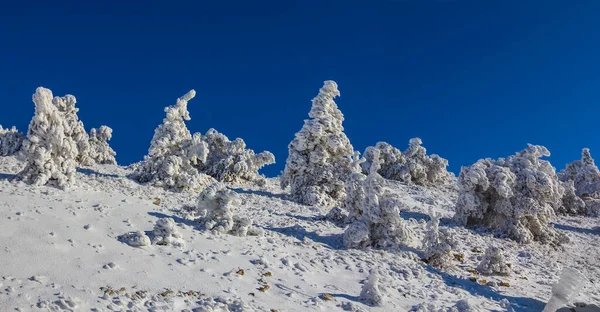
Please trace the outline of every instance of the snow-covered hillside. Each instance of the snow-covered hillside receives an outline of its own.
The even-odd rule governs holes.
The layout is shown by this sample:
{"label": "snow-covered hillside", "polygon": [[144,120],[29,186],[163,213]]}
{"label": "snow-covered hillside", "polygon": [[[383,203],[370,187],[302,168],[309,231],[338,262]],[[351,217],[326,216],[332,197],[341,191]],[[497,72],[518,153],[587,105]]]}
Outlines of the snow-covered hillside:
{"label": "snow-covered hillside", "polygon": [[[552,285],[557,281],[563,267],[575,268],[588,278],[579,282],[584,287],[573,301],[600,302],[600,291],[592,285],[600,278],[598,266],[600,233],[594,229],[598,219],[586,217],[560,217],[553,226],[569,237],[571,242],[558,249],[535,243],[525,245],[493,236],[490,232],[457,226],[451,221],[457,194],[451,187],[446,190],[407,185],[391,180],[385,182],[407,208],[401,215],[416,236],[412,244],[397,251],[344,249],[342,238],[344,227],[324,218],[327,212],[316,207],[301,205],[287,199],[278,179],[268,179],[265,186],[227,184],[228,188],[239,195],[241,204],[236,213],[251,218],[255,226],[263,230],[262,235],[242,237],[203,231],[200,223],[186,218],[190,209],[197,205],[198,195],[172,192],[161,188],[139,184],[128,178],[133,170],[115,165],[98,165],[76,171],[75,187],[63,191],[50,186],[36,186],[11,181],[26,163],[12,156],[0,158],[0,310],[99,311],[160,311],[164,310],[227,311],[541,311],[550,297]],[[440,227],[455,232],[452,265],[442,270],[433,268],[421,260],[429,208],[442,215]],[[156,221],[172,217],[180,236],[178,244],[132,247],[119,239],[120,235],[141,230],[151,236]],[[475,273],[487,248],[496,246],[501,249],[511,270],[511,275],[484,276]],[[370,306],[362,288],[370,274],[378,276],[377,285],[371,285],[383,298],[383,306]]]}

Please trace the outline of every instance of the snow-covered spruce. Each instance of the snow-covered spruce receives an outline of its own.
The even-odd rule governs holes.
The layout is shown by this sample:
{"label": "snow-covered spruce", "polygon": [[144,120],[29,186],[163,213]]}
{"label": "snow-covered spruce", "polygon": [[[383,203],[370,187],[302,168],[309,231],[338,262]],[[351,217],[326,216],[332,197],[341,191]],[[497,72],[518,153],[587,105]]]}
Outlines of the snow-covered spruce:
{"label": "snow-covered spruce", "polygon": [[355,206],[353,209],[361,209],[363,212],[355,212],[354,215],[358,216],[356,220],[350,224],[344,233],[343,238],[345,248],[363,248],[367,247],[384,248],[394,248],[401,244],[407,244],[411,242],[414,236],[412,232],[406,225],[400,216],[400,209],[402,202],[393,194],[388,189],[384,188],[384,179],[376,172],[379,168],[379,157],[373,162],[370,173],[362,182],[360,186],[350,190],[357,193],[348,194],[357,201],[362,203],[362,207]]}
{"label": "snow-covered spruce", "polygon": [[135,231],[137,232],[130,232],[122,235],[117,238],[124,243],[129,245],[133,247],[140,247],[147,246],[151,245],[151,241],[150,239],[144,232],[140,231]]}
{"label": "snow-covered spruce", "polygon": [[178,229],[176,224],[172,218],[162,218],[157,220],[153,229],[152,234],[152,243],[158,245],[169,245],[180,246],[183,244],[182,237],[179,233]]}
{"label": "snow-covered spruce", "polygon": [[291,199],[303,204],[330,207],[337,205],[343,205],[345,200],[345,182],[352,171],[350,165],[349,158],[353,153],[353,148],[344,132],[342,124],[344,117],[334,101],[335,97],[340,95],[335,81],[325,81],[324,86],[320,89],[319,93],[312,101],[312,107],[309,113],[310,119],[305,120],[304,125],[300,131],[295,134],[295,139],[288,145],[289,152],[284,171],[281,177],[281,188],[290,186]]}
{"label": "snow-covered spruce", "polygon": [[77,155],[76,160],[79,165],[88,166],[95,164],[93,160],[90,156],[90,150],[89,137],[84,127],[83,122],[79,120],[77,113],[80,110],[74,106],[77,102],[75,96],[69,94],[62,97],[57,96],[53,98],[52,102],[62,114],[66,124],[65,131],[66,131],[66,135],[72,138],[76,144],[77,148]]}
{"label": "snow-covered spruce", "polygon": [[143,161],[135,165],[131,177],[141,183],[150,183],[157,186],[178,191],[201,191],[214,181],[210,176],[198,172],[195,166],[206,161],[208,150],[206,143],[202,141],[201,135],[197,134],[192,136],[185,124],[185,120],[191,120],[187,108],[188,101],[195,97],[196,91],[192,90],[178,99],[176,104],[165,108],[166,115],[162,124],[158,126],[152,139],[149,150]]}
{"label": "snow-covered spruce", "polygon": [[23,142],[26,136],[20,132],[14,127],[4,129],[0,124],[0,156],[10,156],[15,154],[21,150]]}
{"label": "snow-covered spruce", "polygon": [[205,162],[198,162],[197,168],[201,172],[211,176],[217,180],[223,182],[232,182],[236,183],[243,182],[253,182],[260,185],[264,185],[265,177],[257,173],[263,166],[275,163],[275,158],[273,154],[267,151],[256,154],[252,149],[246,149],[246,144],[240,137],[231,142],[224,134],[220,133],[214,129],[209,129],[206,134],[202,137],[202,141],[206,143],[208,150],[207,158]]}
{"label": "snow-covered spruce", "polygon": [[[356,150],[350,159],[350,168],[353,170],[345,184],[346,191],[345,208],[347,212],[347,217],[346,222],[351,223],[357,220],[362,216],[365,197],[365,182],[367,175],[363,174],[361,170],[361,165],[367,160],[363,157],[360,157],[360,153]],[[333,212],[339,207],[335,207],[329,212]]]}
{"label": "snow-covered spruce", "polygon": [[574,180],[568,180],[562,183],[564,190],[564,194],[562,198],[562,205],[557,208],[556,212],[562,214],[570,214],[572,215],[587,214],[586,203],[583,199],[576,195],[576,191],[574,185]]}
{"label": "snow-covered spruce", "polygon": [[453,257],[452,252],[454,248],[456,248],[457,243],[454,238],[453,234],[450,230],[445,228],[440,230],[439,226],[441,215],[430,209],[429,213],[430,219],[427,224],[426,235],[423,242],[424,258],[429,265],[439,268],[448,268],[453,266],[452,261]]}
{"label": "snow-covered spruce", "polygon": [[380,290],[379,281],[379,275],[375,271],[371,271],[369,275],[363,286],[359,297],[361,301],[365,302],[367,305],[374,306],[383,306],[385,302],[382,294]]}
{"label": "snow-covered spruce", "polygon": [[26,159],[26,166],[14,179],[37,185],[44,185],[50,182],[63,189],[73,185],[76,169],[77,145],[70,135],[70,128],[64,116],[52,102],[52,92],[48,89],[39,86],[33,96],[33,101],[35,105],[35,113],[30,123],[27,136],[23,143],[23,153]]}
{"label": "snow-covered spruce", "polygon": [[485,275],[501,275],[503,276],[510,275],[511,269],[506,260],[502,251],[499,247],[491,246],[486,249],[486,250],[480,263],[476,271]]}
{"label": "snow-covered spruce", "polygon": [[455,220],[460,224],[468,226],[481,225],[498,231],[518,242],[525,243],[536,241],[552,244],[559,244],[568,240],[566,236],[549,225],[551,219],[562,204],[564,190],[555,172],[555,168],[546,160],[541,160],[541,156],[550,156],[549,152],[545,147],[530,144],[527,148],[505,159],[501,158],[497,160],[482,159],[470,166],[463,167],[458,179],[459,193],[456,209]]}
{"label": "snow-covered spruce", "polygon": [[574,198],[569,189],[568,197],[566,200],[574,202],[574,204],[571,208],[567,207],[557,212],[571,214],[585,214],[593,216],[600,216],[600,172],[593,159],[588,148],[582,149],[582,156],[581,160],[577,160],[569,164],[561,171],[558,174],[560,180],[573,185],[567,187],[574,188],[574,195],[581,198],[585,204],[585,210],[581,205],[581,201]]}
{"label": "snow-covered spruce", "polygon": [[409,147],[403,152],[385,142],[380,142],[373,146],[367,147],[364,154],[366,161],[362,164],[363,172],[368,172],[374,157],[373,151],[378,150],[380,159],[382,165],[379,172],[384,178],[412,184],[438,186],[445,184],[453,175],[447,171],[448,161],[435,154],[427,157],[425,148],[421,145],[423,141],[419,138],[412,138],[409,142]]}
{"label": "snow-covered spruce", "polygon": [[116,153],[110,146],[108,142],[112,137],[112,130],[110,127],[102,125],[99,129],[92,128],[90,131],[89,140],[90,150],[89,154],[92,160],[99,164],[111,164],[116,165],[116,158],[115,160]]}
{"label": "snow-covered spruce", "polygon": [[237,193],[230,190],[221,182],[215,182],[204,190],[199,196],[198,205],[192,215],[192,217],[199,217],[206,230],[222,234],[230,234],[238,236],[259,235],[263,232],[252,225],[252,220],[246,217],[241,217],[235,214],[236,208],[240,205],[241,201]]}

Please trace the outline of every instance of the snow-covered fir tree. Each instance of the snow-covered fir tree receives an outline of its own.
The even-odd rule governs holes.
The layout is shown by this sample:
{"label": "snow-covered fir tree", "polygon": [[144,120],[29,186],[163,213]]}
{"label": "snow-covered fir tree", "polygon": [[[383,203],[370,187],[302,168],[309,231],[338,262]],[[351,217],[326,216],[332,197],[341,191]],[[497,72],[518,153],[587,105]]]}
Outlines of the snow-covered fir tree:
{"label": "snow-covered fir tree", "polygon": [[230,190],[221,182],[215,182],[209,186],[200,194],[197,207],[192,213],[191,217],[195,218],[200,217],[199,221],[203,222],[205,229],[220,234],[230,234],[238,236],[257,235],[261,235],[261,230],[253,226],[250,218],[240,216],[236,214],[238,207],[241,203],[239,196],[234,192]]}
{"label": "snow-covered fir tree", "polygon": [[252,149],[246,149],[246,144],[240,137],[231,142],[224,134],[220,133],[214,129],[209,129],[206,134],[202,137],[202,141],[206,143],[208,150],[207,158],[205,162],[199,163],[197,167],[200,172],[207,174],[219,181],[224,182],[232,182],[236,183],[245,182],[253,182],[260,185],[264,185],[265,179],[264,177],[257,172],[263,167],[275,163],[275,158],[273,154],[267,151],[256,154]]}
{"label": "snow-covered fir tree", "polygon": [[304,125],[300,131],[296,133],[294,140],[289,145],[289,152],[284,171],[281,177],[281,188],[290,187],[291,198],[303,204],[330,207],[337,205],[343,205],[346,197],[345,190],[345,182],[351,173],[351,168],[349,158],[353,153],[353,148],[344,132],[342,124],[344,118],[333,99],[340,95],[337,84],[333,81],[325,81],[324,86],[320,89],[319,93],[312,101],[312,107],[309,113],[310,119],[305,120]]}
{"label": "snow-covered fir tree", "polygon": [[421,185],[440,186],[448,182],[453,175],[447,171],[448,161],[435,154],[428,156],[420,138],[412,138],[409,142],[409,146],[406,151],[402,152],[398,149],[385,142],[380,142],[373,146],[367,147],[364,154],[366,161],[362,164],[363,172],[368,172],[374,156],[373,151],[378,150],[380,159],[382,166],[379,172],[384,178],[394,180],[400,181],[411,184]]}
{"label": "snow-covered fir tree", "polygon": [[441,215],[435,212],[430,208],[429,213],[430,219],[427,224],[426,235],[423,242],[424,258],[430,266],[441,268],[448,268],[453,266],[452,261],[453,257],[452,252],[457,244],[453,236],[453,233],[448,229],[440,229],[439,226]]}
{"label": "snow-covered fir tree", "polygon": [[511,271],[511,267],[506,261],[504,254],[500,248],[495,246],[489,246],[486,250],[478,267],[477,272],[487,275],[510,275]]}
{"label": "snow-covered fir tree", "polygon": [[80,110],[75,106],[77,102],[75,96],[69,94],[62,97],[57,96],[53,98],[52,103],[56,106],[63,116],[66,123],[66,134],[73,139],[77,146],[77,155],[76,160],[79,165],[88,166],[95,164],[93,160],[90,156],[90,150],[89,137],[84,127],[83,122],[78,118],[77,112]]}
{"label": "snow-covered fir tree", "polygon": [[[577,160],[567,165],[558,175],[560,180],[566,183],[567,192],[565,201],[573,205],[567,206],[557,212],[569,214],[583,214],[593,216],[600,216],[600,172],[593,159],[588,148],[582,149],[582,156],[581,160]],[[583,200],[584,207],[580,206]],[[571,188],[575,191],[573,195]]]}
{"label": "snow-covered fir tree", "polygon": [[111,164],[116,165],[117,163],[115,157],[116,153],[110,146],[108,142],[112,137],[112,128],[102,125],[99,129],[92,128],[90,131],[89,140],[90,151],[89,149],[89,155],[95,163],[102,164]]}
{"label": "snow-covered fir tree", "polygon": [[191,135],[184,122],[191,119],[187,108],[188,101],[195,97],[195,91],[191,90],[177,100],[176,104],[165,108],[166,116],[161,124],[156,129],[147,155],[141,163],[135,165],[132,178],[142,183],[149,183],[166,188],[181,191],[201,191],[214,181],[210,176],[198,172],[195,166],[206,161],[208,150],[206,143],[202,139],[200,135]]}
{"label": "snow-covered fir tree", "polygon": [[459,194],[456,209],[455,219],[458,223],[469,226],[480,225],[496,230],[521,243],[528,243],[535,240],[543,243],[558,244],[567,240],[566,236],[548,224],[562,204],[564,189],[559,180],[554,168],[548,161],[539,159],[543,156],[550,156],[549,152],[545,147],[530,144],[527,148],[505,159],[501,158],[497,160],[482,159],[470,166],[463,167],[458,179],[459,187]]}
{"label": "snow-covered fir tree", "polygon": [[39,86],[33,96],[33,101],[35,105],[35,113],[30,123],[27,136],[23,143],[23,153],[26,159],[26,166],[14,179],[37,185],[44,185],[50,182],[63,189],[73,185],[76,171],[76,159],[78,152],[77,146],[71,135],[70,125],[53,101],[52,92],[48,89]]}
{"label": "snow-covered fir tree", "polygon": [[23,142],[25,139],[25,135],[18,131],[14,126],[11,128],[3,128],[0,124],[0,156],[10,156],[15,154],[21,150]]}
{"label": "snow-covered fir tree", "polygon": [[[400,210],[402,203],[397,197],[384,187],[384,179],[378,174],[379,164],[378,156],[372,164],[370,174],[362,181],[361,185],[352,189],[357,193],[349,194],[356,202],[362,202],[362,211],[356,211],[352,214],[358,218],[350,224],[343,236],[343,241],[346,248],[363,248],[367,247],[384,248],[394,248],[401,244],[407,244],[411,242],[414,235],[400,216]],[[353,210],[359,210],[358,204],[353,204]]]}

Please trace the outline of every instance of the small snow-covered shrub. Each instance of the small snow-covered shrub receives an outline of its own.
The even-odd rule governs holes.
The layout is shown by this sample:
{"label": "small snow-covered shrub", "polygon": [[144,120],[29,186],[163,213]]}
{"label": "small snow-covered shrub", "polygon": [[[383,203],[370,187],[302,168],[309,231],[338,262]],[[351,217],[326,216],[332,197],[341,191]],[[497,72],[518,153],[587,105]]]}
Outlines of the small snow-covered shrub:
{"label": "small snow-covered shrub", "polygon": [[371,146],[366,149],[364,154],[367,161],[362,164],[363,172],[367,173],[375,156],[373,152],[379,150],[379,157],[382,164],[379,172],[384,178],[412,184],[421,185],[440,186],[447,183],[452,174],[447,171],[448,161],[435,154],[427,157],[425,148],[421,146],[422,142],[420,138],[412,138],[409,142],[409,146],[406,151],[402,152],[396,148],[385,142],[378,142],[375,147]]}
{"label": "small snow-covered shrub", "polygon": [[557,310],[570,302],[573,297],[576,296],[579,291],[585,283],[587,279],[584,275],[574,268],[565,267],[562,272],[559,280],[552,288],[552,295],[542,312],[553,312]]}
{"label": "small snow-covered shrub", "polygon": [[343,205],[346,197],[345,190],[345,182],[351,172],[349,158],[353,153],[353,148],[344,132],[342,124],[344,117],[334,101],[335,97],[340,95],[337,85],[334,81],[325,81],[324,86],[320,89],[319,93],[312,101],[312,107],[309,113],[310,119],[305,120],[304,125],[289,145],[289,152],[284,171],[281,177],[281,188],[289,186],[292,199],[302,204],[329,207],[337,205]]}
{"label": "small snow-covered shrub", "polygon": [[143,232],[142,231],[138,231],[136,232],[130,232],[122,235],[118,237],[119,240],[133,247],[138,247],[147,246],[151,245],[151,241],[149,237]]}
{"label": "small snow-covered shrub", "polygon": [[176,104],[165,108],[166,116],[161,124],[155,131],[148,153],[142,162],[135,165],[131,177],[141,183],[150,183],[157,186],[180,191],[200,191],[213,182],[212,178],[207,175],[198,172],[195,166],[205,161],[209,150],[199,134],[192,136],[185,124],[185,120],[191,120],[187,108],[188,101],[195,97],[196,91],[192,90],[178,99]]}
{"label": "small snow-covered shrub", "polygon": [[52,103],[56,106],[63,116],[66,123],[66,135],[70,136],[77,146],[77,155],[76,159],[77,163],[85,166],[89,166],[95,164],[89,154],[90,152],[89,137],[84,127],[83,122],[79,120],[77,113],[80,110],[74,106],[77,102],[75,96],[69,94],[62,97],[54,97]]}
{"label": "small snow-covered shrub", "polygon": [[564,189],[564,194],[562,198],[562,205],[556,209],[556,213],[577,215],[580,214],[587,214],[586,206],[586,202],[577,195],[574,186],[574,181],[568,180],[564,182],[563,181],[562,185]]}
{"label": "small snow-covered shrub", "polygon": [[510,275],[511,271],[510,266],[506,262],[506,260],[502,251],[499,247],[491,246],[486,249],[486,250],[484,255],[477,269],[479,273],[487,275]]}
{"label": "small snow-covered shrub", "polygon": [[63,189],[73,185],[75,176],[76,166],[75,160],[78,152],[76,143],[70,135],[70,128],[64,117],[52,101],[52,92],[48,89],[39,86],[33,96],[33,101],[35,105],[35,113],[30,123],[27,137],[23,143],[23,153],[26,159],[25,168],[14,179],[37,185],[43,185],[54,181],[58,187]]}
{"label": "small snow-covered shrub", "polygon": [[374,306],[383,306],[385,302],[379,286],[379,277],[376,272],[372,271],[369,275],[366,281],[363,286],[359,297],[361,301],[365,302],[367,305]]}
{"label": "small snow-covered shrub", "polygon": [[264,177],[257,172],[263,167],[275,163],[275,158],[273,154],[267,151],[256,154],[252,149],[246,149],[246,144],[240,137],[231,142],[225,135],[220,133],[214,129],[209,129],[206,134],[202,137],[202,141],[206,143],[208,152],[207,157],[205,162],[198,163],[197,169],[201,172],[211,176],[217,180],[223,182],[253,182],[260,185],[264,184]]}
{"label": "small snow-covered shrub", "polygon": [[[349,226],[346,230],[343,236],[343,241],[346,248],[363,248],[367,247],[384,248],[396,247],[401,244],[411,243],[413,237],[413,233],[406,225],[400,216],[400,208],[402,204],[397,197],[384,187],[384,180],[377,172],[379,165],[378,157],[372,164],[371,170],[368,176],[363,179],[359,186],[351,190],[356,193],[349,194],[356,202],[352,208],[358,211],[352,212],[356,219]],[[358,206],[359,201],[362,206]]]}
{"label": "small snow-covered shrub", "polygon": [[225,234],[230,234],[238,236],[259,235],[263,232],[261,230],[252,226],[252,220],[248,218],[235,215],[236,207],[240,205],[241,201],[236,193],[226,188],[224,184],[220,182],[216,182],[209,186],[200,194],[197,208],[193,216],[199,216],[204,224],[205,229],[216,233]]}
{"label": "small snow-covered shrub", "polygon": [[180,235],[176,224],[172,218],[161,218],[156,222],[152,232],[152,243],[159,245],[173,245],[178,246],[182,245],[182,236]]}
{"label": "small snow-covered shrub", "polygon": [[101,164],[111,164],[116,165],[117,163],[115,157],[116,153],[110,146],[108,142],[112,137],[112,128],[102,125],[99,129],[92,128],[90,131],[89,140],[90,150],[89,155],[96,163]]}
{"label": "small snow-covered shrub", "polygon": [[441,215],[430,209],[429,214],[430,220],[427,224],[426,236],[423,242],[424,258],[430,266],[441,268],[453,267],[452,261],[453,257],[452,252],[455,247],[456,249],[456,241],[454,240],[453,233],[448,229],[439,229],[439,224]]}
{"label": "small snow-covered shrub", "polygon": [[13,155],[20,151],[25,137],[22,133],[18,132],[15,127],[4,129],[0,124],[0,156],[8,156]]}
{"label": "small snow-covered shrub", "polygon": [[567,240],[566,236],[551,227],[549,223],[555,212],[562,204],[564,190],[552,165],[540,157],[551,155],[545,147],[530,144],[527,148],[505,159],[501,158],[497,160],[482,159],[470,166],[463,167],[458,180],[459,186],[459,193],[456,209],[455,219],[458,223],[469,226],[480,225],[497,230],[514,240],[521,243],[528,243],[535,240],[544,243],[559,244]]}

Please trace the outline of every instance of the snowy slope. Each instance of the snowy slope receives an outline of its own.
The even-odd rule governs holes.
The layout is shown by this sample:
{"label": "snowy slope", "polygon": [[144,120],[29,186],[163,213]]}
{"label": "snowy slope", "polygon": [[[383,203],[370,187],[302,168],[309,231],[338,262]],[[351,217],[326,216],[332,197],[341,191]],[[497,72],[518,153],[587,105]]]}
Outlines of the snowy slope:
{"label": "snowy slope", "polygon": [[[77,174],[78,187],[66,191],[9,182],[24,164],[14,157],[1,157],[0,162],[0,310],[101,311],[193,310],[202,311],[506,311],[541,311],[563,266],[575,267],[589,278],[576,300],[600,303],[600,292],[594,285],[600,277],[598,266],[600,233],[594,229],[597,219],[580,217],[567,217],[556,220],[556,227],[568,234],[572,241],[561,250],[555,250],[538,244],[520,245],[508,240],[494,237],[492,233],[455,226],[450,220],[457,193],[404,185],[389,181],[389,187],[400,195],[409,209],[401,214],[418,236],[414,244],[398,252],[347,250],[342,247],[341,235],[345,229],[324,219],[325,211],[286,200],[285,192],[280,189],[278,179],[270,179],[265,187],[229,185],[244,200],[239,214],[252,218],[257,226],[264,229],[264,236],[240,237],[203,233],[195,222],[185,219],[186,207],[196,205],[196,196],[140,185],[127,178],[128,168],[108,165],[79,170]],[[431,268],[421,261],[421,242],[429,206],[443,214],[441,227],[451,227],[456,232],[464,262],[455,261],[455,268],[443,271]],[[151,231],[156,220],[168,217],[175,219],[184,240],[184,246],[153,246],[134,248],[119,241],[117,236],[133,231]],[[514,273],[509,277],[478,276],[466,271],[477,267],[481,252],[491,244],[502,247],[509,258]],[[379,273],[381,290],[386,298],[383,307],[368,307],[359,298],[362,285],[372,269]]]}

